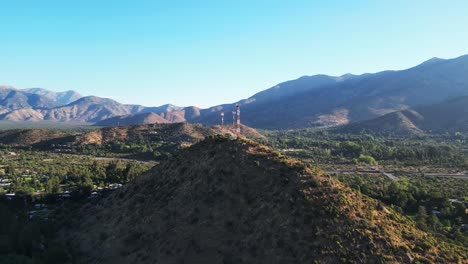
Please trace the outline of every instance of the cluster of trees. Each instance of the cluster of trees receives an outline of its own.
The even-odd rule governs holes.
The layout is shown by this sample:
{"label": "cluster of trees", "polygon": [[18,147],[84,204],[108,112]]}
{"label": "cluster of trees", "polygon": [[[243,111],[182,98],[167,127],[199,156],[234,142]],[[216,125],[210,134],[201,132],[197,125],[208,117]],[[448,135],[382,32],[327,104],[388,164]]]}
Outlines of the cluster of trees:
{"label": "cluster of trees", "polygon": [[361,154],[358,159],[354,158],[352,162],[356,164],[361,163],[373,165],[378,165],[377,161],[371,156]]}
{"label": "cluster of trees", "polygon": [[[145,163],[132,160],[118,159],[103,159],[97,160],[93,158],[79,155],[61,154],[10,148],[0,151],[0,179],[5,180],[11,185],[0,187],[0,263],[65,263],[68,259],[64,246],[53,242],[54,230],[54,212],[58,209],[62,208],[61,204],[65,202],[69,206],[75,203],[81,203],[88,199],[81,199],[89,196],[92,190],[97,187],[103,187],[116,183],[124,184],[147,172],[156,163]],[[33,206],[33,202],[46,204],[49,211],[44,212],[49,219],[48,221],[44,216],[31,218],[31,212],[37,209]],[[65,201],[61,201],[58,194],[69,190],[72,199]],[[2,193],[16,193],[16,198],[9,200]],[[38,193],[42,195],[34,195]]]}
{"label": "cluster of trees", "polygon": [[358,162],[361,157],[362,162],[368,162],[367,157],[363,160],[361,155],[373,158],[378,161],[392,161],[401,162],[407,165],[433,165],[457,167],[468,169],[468,141],[465,136],[459,133],[455,135],[436,135],[429,137],[408,138],[402,137],[383,137],[368,135],[359,135],[330,133],[326,131],[307,129],[301,130],[277,131],[265,132],[269,139],[269,144],[273,147],[280,149],[301,149],[299,153],[305,157],[317,159],[321,157],[341,157],[346,158],[351,161],[355,158]]}
{"label": "cluster of trees", "polygon": [[51,242],[55,231],[55,226],[39,218],[30,219],[27,212],[28,204],[25,200],[19,199],[12,201],[6,201],[0,197],[0,263],[23,263],[27,264],[53,263],[65,263],[68,257],[62,245]]}
{"label": "cluster of trees", "polygon": [[128,160],[94,160],[88,157],[72,155],[47,153],[30,151],[20,151],[13,157],[3,157],[0,162],[6,164],[1,178],[10,180],[11,185],[2,188],[4,192],[30,195],[37,192],[46,193],[57,193],[63,191],[64,188],[87,193],[96,187],[102,187],[114,183],[124,184],[130,181],[149,170],[154,164]]}
{"label": "cluster of trees", "polygon": [[339,175],[337,178],[352,188],[392,206],[397,211],[414,218],[420,228],[424,230],[434,232],[455,240],[467,246],[468,246],[468,232],[465,232],[463,224],[468,223],[468,217],[465,212],[468,204],[468,197],[466,191],[468,188],[468,181],[461,179],[443,179],[435,177],[421,177],[401,178],[397,181],[393,181],[382,175]]}
{"label": "cluster of trees", "polygon": [[165,160],[171,157],[175,151],[176,151],[180,148],[179,144],[175,142],[157,141],[145,141],[141,141],[125,142],[115,141],[101,145],[93,144],[75,146],[71,149],[73,153],[85,154],[85,155],[105,157],[113,157],[121,155],[127,157],[151,160]]}

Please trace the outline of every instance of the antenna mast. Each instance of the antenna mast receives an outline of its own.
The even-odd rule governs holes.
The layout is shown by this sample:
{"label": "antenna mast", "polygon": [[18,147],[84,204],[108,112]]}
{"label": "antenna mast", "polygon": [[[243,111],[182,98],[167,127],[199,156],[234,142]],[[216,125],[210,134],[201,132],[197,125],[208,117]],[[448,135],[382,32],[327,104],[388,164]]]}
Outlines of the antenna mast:
{"label": "antenna mast", "polygon": [[237,104],[236,109],[237,107],[237,121],[236,134],[237,138],[240,138],[241,134],[241,130],[240,115],[240,104]]}

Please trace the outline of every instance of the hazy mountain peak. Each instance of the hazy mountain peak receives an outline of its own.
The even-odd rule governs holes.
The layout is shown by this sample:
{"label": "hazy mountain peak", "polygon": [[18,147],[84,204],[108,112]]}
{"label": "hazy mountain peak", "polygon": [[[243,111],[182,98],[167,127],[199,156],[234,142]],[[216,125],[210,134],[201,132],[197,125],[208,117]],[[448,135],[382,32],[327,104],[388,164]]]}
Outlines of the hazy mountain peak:
{"label": "hazy mountain peak", "polygon": [[183,107],[181,107],[171,104],[164,104],[166,105],[162,105],[157,108],[164,109],[165,111],[163,112],[168,112],[177,111],[183,109]]}
{"label": "hazy mountain peak", "polygon": [[56,102],[59,105],[65,105],[75,101],[83,97],[78,93],[72,90],[68,90],[63,92],[57,92],[42,88],[27,88],[20,90],[27,93],[39,95]]}
{"label": "hazy mountain peak", "polygon": [[344,81],[355,77],[358,76],[350,73],[345,73],[347,74],[344,74],[335,78],[337,79],[335,80],[340,81]]}
{"label": "hazy mountain peak", "polygon": [[3,90],[18,90],[14,87],[9,85],[1,85],[0,83],[0,89]]}
{"label": "hazy mountain peak", "polygon": [[446,60],[441,58],[435,57],[434,57],[430,59],[425,61],[418,66],[426,65],[430,65],[435,64],[439,62],[445,61]]}
{"label": "hazy mountain peak", "polygon": [[114,100],[109,98],[105,98],[94,96],[85,96],[76,101],[75,103],[89,103],[112,102],[117,102]]}

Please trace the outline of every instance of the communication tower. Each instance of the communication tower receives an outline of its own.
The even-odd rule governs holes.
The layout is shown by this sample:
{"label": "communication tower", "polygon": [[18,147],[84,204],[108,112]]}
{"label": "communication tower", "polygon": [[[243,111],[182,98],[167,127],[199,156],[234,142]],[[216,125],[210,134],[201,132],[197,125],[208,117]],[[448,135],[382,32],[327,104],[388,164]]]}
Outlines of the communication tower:
{"label": "communication tower", "polygon": [[237,107],[237,119],[236,134],[237,138],[240,138],[241,134],[241,130],[240,115],[240,104],[237,104],[236,109]]}

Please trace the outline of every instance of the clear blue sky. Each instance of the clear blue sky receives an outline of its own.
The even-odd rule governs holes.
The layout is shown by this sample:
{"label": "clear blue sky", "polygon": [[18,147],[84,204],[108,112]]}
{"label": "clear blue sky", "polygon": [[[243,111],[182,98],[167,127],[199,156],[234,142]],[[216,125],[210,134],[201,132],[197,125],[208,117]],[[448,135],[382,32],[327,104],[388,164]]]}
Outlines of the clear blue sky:
{"label": "clear blue sky", "polygon": [[76,1],[52,0],[1,0],[0,5],[0,83],[22,88],[41,87],[57,91],[72,89],[87,95],[110,97],[123,102],[152,106],[165,104],[208,106],[237,101],[286,80],[321,73],[335,75],[407,68],[432,57],[452,58],[468,53],[468,1],[409,0],[375,1],[286,1],[266,0],[206,1],[108,0],[82,0]]}

